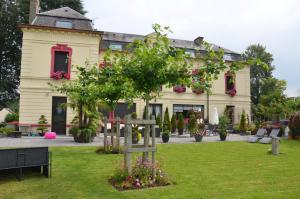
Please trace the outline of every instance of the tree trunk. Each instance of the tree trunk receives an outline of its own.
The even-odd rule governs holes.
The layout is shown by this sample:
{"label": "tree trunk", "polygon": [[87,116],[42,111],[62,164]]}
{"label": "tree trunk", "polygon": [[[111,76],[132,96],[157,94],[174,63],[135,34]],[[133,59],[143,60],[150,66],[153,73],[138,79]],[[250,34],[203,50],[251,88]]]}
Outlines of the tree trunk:
{"label": "tree trunk", "polygon": [[82,128],[82,124],[83,110],[82,111],[83,108],[81,104],[79,104],[78,111],[78,124],[79,128]]}
{"label": "tree trunk", "polygon": [[[145,126],[144,141],[144,147],[147,148],[148,148],[149,144],[149,140],[150,130],[149,125],[147,125]],[[147,97],[146,100],[146,107],[145,112],[146,116],[146,120],[147,120],[151,119],[149,117],[149,97]],[[144,152],[143,155],[143,161],[147,161],[148,159],[148,152]]]}

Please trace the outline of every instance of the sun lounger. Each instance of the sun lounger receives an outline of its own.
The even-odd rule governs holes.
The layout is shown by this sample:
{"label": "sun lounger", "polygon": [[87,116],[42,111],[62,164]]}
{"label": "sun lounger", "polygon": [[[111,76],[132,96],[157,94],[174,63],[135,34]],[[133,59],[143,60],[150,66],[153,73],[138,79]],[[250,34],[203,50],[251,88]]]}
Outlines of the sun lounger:
{"label": "sun lounger", "polygon": [[272,139],[273,138],[278,136],[280,129],[272,129],[272,130],[269,137],[265,137],[258,141],[263,144],[267,144],[271,143]]}
{"label": "sun lounger", "polygon": [[259,130],[258,128],[257,134],[253,136],[251,136],[248,140],[248,142],[252,143],[256,143],[256,142],[264,137],[267,132],[266,129],[262,128],[260,128]]}

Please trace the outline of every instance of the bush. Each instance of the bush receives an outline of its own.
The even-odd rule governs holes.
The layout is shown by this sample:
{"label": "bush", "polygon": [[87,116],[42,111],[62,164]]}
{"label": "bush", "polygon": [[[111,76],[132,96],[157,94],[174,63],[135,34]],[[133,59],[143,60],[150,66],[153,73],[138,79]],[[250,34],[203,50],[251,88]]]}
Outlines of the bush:
{"label": "bush", "polygon": [[246,117],[244,109],[241,116],[239,130],[242,132],[246,132],[247,128],[246,123]]}
{"label": "bush", "polygon": [[5,120],[6,123],[10,122],[19,121],[19,117],[18,113],[10,113],[6,115]]}
{"label": "bush", "polygon": [[197,131],[197,120],[195,114],[191,113],[193,114],[190,114],[189,123],[188,128],[189,132],[193,134],[194,133]]}
{"label": "bush", "polygon": [[289,125],[291,136],[291,138],[295,139],[299,139],[300,137],[300,111],[298,112],[297,112],[290,117]]}
{"label": "bush", "polygon": [[[114,172],[113,176],[111,176],[109,180],[113,186],[114,186],[119,190],[137,189],[142,188],[160,186],[165,186],[170,184],[170,181],[165,173],[163,172],[158,164],[153,164],[152,162],[146,161],[142,161],[141,157],[140,156],[134,164],[132,170],[132,175],[129,175],[127,171],[125,170],[123,165]],[[156,167],[156,171],[155,181],[152,174],[152,169]]]}
{"label": "bush", "polygon": [[162,124],[160,115],[158,115],[156,119],[156,125],[158,125],[161,130],[162,128]]}
{"label": "bush", "polygon": [[173,114],[171,120],[171,132],[174,133],[176,132],[177,125],[176,116],[177,115]]}
{"label": "bush", "polygon": [[13,129],[5,127],[0,127],[0,134],[2,134],[2,136],[9,136],[10,134],[13,130]]}
{"label": "bush", "polygon": [[228,117],[225,114],[219,118],[219,132],[221,140],[225,140],[227,135],[227,129],[229,122],[230,122]]}
{"label": "bush", "polygon": [[178,117],[178,125],[177,123],[178,127],[178,130],[179,134],[182,134],[184,129],[184,118],[182,113],[180,113]]}
{"label": "bush", "polygon": [[41,115],[39,119],[38,125],[39,123],[40,126],[36,129],[39,131],[41,131],[41,134],[45,134],[43,133],[45,132],[49,129],[45,126],[43,126],[48,124],[46,117],[45,119],[45,115]]}
{"label": "bush", "polygon": [[171,131],[171,124],[169,114],[168,107],[167,107],[164,114],[163,127],[163,131],[167,131],[165,130]]}

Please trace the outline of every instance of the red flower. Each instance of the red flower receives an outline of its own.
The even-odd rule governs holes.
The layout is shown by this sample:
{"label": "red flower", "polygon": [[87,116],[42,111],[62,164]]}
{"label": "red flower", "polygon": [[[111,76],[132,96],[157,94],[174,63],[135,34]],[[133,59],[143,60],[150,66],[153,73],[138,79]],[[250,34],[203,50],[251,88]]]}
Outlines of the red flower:
{"label": "red flower", "polygon": [[182,93],[186,91],[186,87],[184,86],[174,86],[173,89],[173,91],[178,93]]}
{"label": "red flower", "polygon": [[230,90],[226,92],[226,93],[232,97],[234,97],[235,96],[237,92],[235,88],[234,88]]}

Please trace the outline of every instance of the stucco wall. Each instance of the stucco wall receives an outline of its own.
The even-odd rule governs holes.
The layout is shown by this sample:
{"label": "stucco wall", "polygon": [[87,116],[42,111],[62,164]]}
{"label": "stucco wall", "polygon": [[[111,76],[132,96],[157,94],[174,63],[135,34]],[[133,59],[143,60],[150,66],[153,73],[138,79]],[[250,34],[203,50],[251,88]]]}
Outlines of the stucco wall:
{"label": "stucco wall", "polygon": [[[71,32],[53,31],[30,29],[25,28],[23,32],[22,61],[21,65],[20,88],[20,123],[36,124],[41,114],[45,115],[49,123],[51,123],[52,101],[52,96],[61,96],[61,94],[52,92],[47,82],[56,82],[60,80],[50,80],[51,60],[51,48],[57,44],[66,44],[72,48],[72,60],[71,79],[75,78],[76,74],[75,65],[84,65],[87,59],[92,64],[97,63],[98,65],[100,36],[97,34],[79,33]],[[72,112],[69,108],[67,111],[67,123],[69,124],[74,116]]]}

